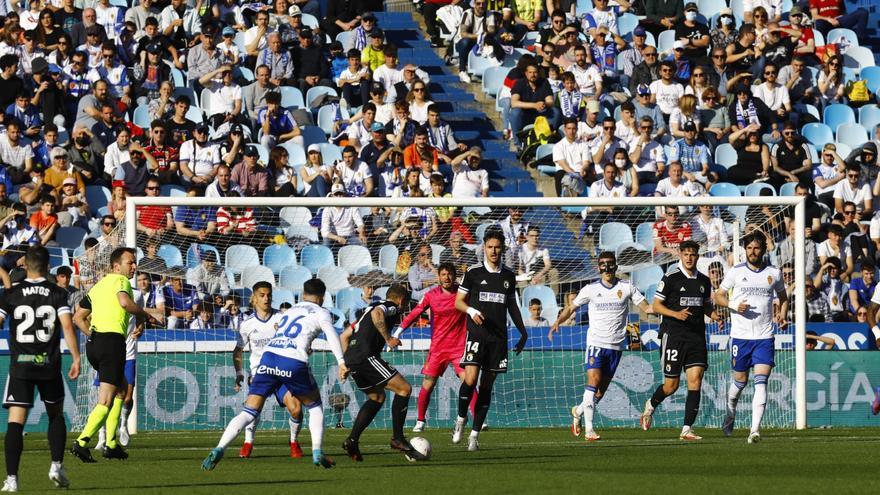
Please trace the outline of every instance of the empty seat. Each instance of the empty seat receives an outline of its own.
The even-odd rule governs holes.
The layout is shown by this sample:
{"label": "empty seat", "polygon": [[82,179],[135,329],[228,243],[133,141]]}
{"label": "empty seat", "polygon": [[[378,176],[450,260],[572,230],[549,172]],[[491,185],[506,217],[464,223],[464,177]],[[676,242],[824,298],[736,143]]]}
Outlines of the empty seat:
{"label": "empty seat", "polygon": [[628,225],[618,222],[609,222],[601,226],[599,233],[599,249],[602,251],[615,251],[617,246],[623,243],[629,243],[633,242],[633,234]]}
{"label": "empty seat", "polygon": [[260,265],[260,259],[257,250],[251,246],[242,244],[238,244],[227,247],[225,254],[225,267],[237,275],[242,273],[245,268],[252,266]]}
{"label": "empty seat", "polygon": [[343,268],[335,266],[324,266],[318,270],[318,278],[324,282],[329,293],[335,295],[339,290],[350,287],[348,279],[349,273]]}
{"label": "empty seat", "polygon": [[282,269],[279,275],[279,286],[289,289],[295,293],[301,292],[303,287],[304,282],[312,278],[312,274],[309,269],[301,266],[289,266]]}
{"label": "empty seat", "polygon": [[645,293],[651,285],[659,283],[663,276],[663,270],[657,266],[651,266],[651,267],[640,269],[632,273],[632,283],[643,293]]}
{"label": "empty seat", "polygon": [[379,251],[378,260],[379,269],[386,274],[395,274],[397,262],[399,255],[399,251],[397,247],[391,244],[386,244],[381,247]]}
{"label": "empty seat", "polygon": [[285,244],[276,244],[266,247],[263,253],[263,264],[271,269],[273,273],[278,275],[286,266],[296,266],[296,254],[292,247]]}
{"label": "empty seat", "polygon": [[300,264],[308,269],[315,275],[321,267],[334,266],[334,260],[332,251],[328,247],[321,245],[307,245],[300,251]]}
{"label": "empty seat", "polygon": [[340,248],[337,257],[337,265],[345,269],[349,273],[356,273],[360,269],[365,267],[368,268],[372,267],[372,259],[369,251],[366,247],[359,245],[347,245]]}
{"label": "empty seat", "polygon": [[175,246],[167,244],[162,244],[157,251],[157,256],[163,259],[167,267],[179,266],[183,266],[183,256],[179,249]]}
{"label": "empty seat", "polygon": [[56,230],[55,235],[55,240],[61,247],[72,250],[78,248],[82,243],[87,234],[86,230],[82,229],[83,228],[72,226],[74,227],[61,227]]}
{"label": "empty seat", "polygon": [[247,288],[251,288],[258,282],[269,282],[274,288],[275,282],[275,278],[271,269],[262,265],[254,265],[252,266],[247,266],[241,273],[241,286]]}

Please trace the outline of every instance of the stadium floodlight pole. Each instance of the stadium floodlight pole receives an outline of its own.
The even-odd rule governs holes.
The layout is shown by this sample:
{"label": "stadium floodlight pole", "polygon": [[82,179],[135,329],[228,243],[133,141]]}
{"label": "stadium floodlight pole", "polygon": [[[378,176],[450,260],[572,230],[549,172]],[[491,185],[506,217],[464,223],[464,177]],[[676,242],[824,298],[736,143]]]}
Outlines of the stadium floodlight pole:
{"label": "stadium floodlight pole", "polygon": [[[795,405],[795,427],[800,430],[807,427],[806,394],[806,310],[804,293],[805,275],[805,212],[804,199],[796,196],[725,197],[717,196],[668,198],[664,197],[569,198],[547,197],[427,198],[369,198],[331,197],[317,198],[261,197],[212,198],[200,197],[127,197],[125,223],[125,245],[136,248],[136,206],[212,206],[274,207],[297,206],[319,208],[328,206],[349,207],[370,207],[380,205],[390,207],[492,207],[496,208],[521,207],[602,207],[711,206],[792,206],[795,211],[794,267],[795,271],[795,287],[793,296],[795,307],[795,386],[793,394]],[[136,410],[132,410],[132,416],[136,416]]]}

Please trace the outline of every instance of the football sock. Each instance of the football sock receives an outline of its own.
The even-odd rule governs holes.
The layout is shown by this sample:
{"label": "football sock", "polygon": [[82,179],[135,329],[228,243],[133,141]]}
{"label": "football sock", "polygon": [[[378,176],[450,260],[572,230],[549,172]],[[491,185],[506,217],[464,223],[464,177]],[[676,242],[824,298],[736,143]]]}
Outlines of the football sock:
{"label": "football sock", "polygon": [[491,388],[482,390],[477,399],[476,408],[472,427],[472,431],[476,432],[480,432],[487,416],[491,400]]}
{"label": "football sock", "polygon": [[476,406],[479,394],[479,389],[475,387],[473,393],[472,398],[469,405],[469,409],[471,413],[472,416],[475,416]]}
{"label": "football sock", "polygon": [[111,449],[117,448],[117,433],[120,420],[123,402],[123,399],[117,397],[114,398],[112,407],[110,410],[106,420],[107,437],[106,446]]}
{"label": "football sock", "polygon": [[[297,442],[298,435],[301,429],[302,425],[302,418],[297,419],[291,416],[288,419],[290,434],[290,443]],[[311,429],[311,418],[309,423]]]}
{"label": "football sock", "polygon": [[21,454],[23,449],[23,429],[24,425],[20,423],[8,423],[5,439],[5,452],[7,476],[17,476],[19,467]]}
{"label": "football sock", "polygon": [[108,407],[101,404],[97,404],[89,415],[85,427],[76,441],[82,447],[86,447],[89,441],[98,431],[104,424],[110,411]]}
{"label": "football sock", "polygon": [[471,401],[474,394],[475,386],[468,386],[466,383],[462,382],[459,392],[458,405],[458,417],[467,418],[468,406]]}
{"label": "football sock", "polygon": [[246,426],[244,430],[245,432],[245,443],[249,443],[253,444],[254,441],[255,431],[261,421],[261,416],[257,415],[251,423]]}
{"label": "football sock", "polygon": [[362,433],[372,421],[382,406],[382,403],[371,400],[368,399],[362,406],[356,418],[349,436],[353,441],[358,441]]}
{"label": "football sock", "polygon": [[739,397],[746,385],[746,382],[741,382],[734,379],[731,384],[728,390],[727,404],[728,412],[731,413],[735,412]]}
{"label": "football sock", "polygon": [[431,391],[429,391],[424,387],[422,387],[419,392],[417,400],[417,409],[418,415],[417,417],[418,421],[425,422],[426,412],[430,402],[431,396]]}
{"label": "football sock", "polygon": [[651,407],[655,408],[659,406],[667,396],[664,391],[663,384],[660,384],[654,392],[650,400]]}
{"label": "football sock", "polygon": [[56,415],[49,417],[48,432],[47,431],[48,442],[50,447],[51,459],[54,463],[63,461],[66,441],[67,441],[67,434],[65,418],[62,412]]}
{"label": "football sock", "polygon": [[684,422],[685,426],[689,427],[693,425],[698,414],[701,397],[701,390],[688,390],[686,398]]}
{"label": "football sock", "polygon": [[254,421],[255,418],[259,416],[259,411],[248,407],[244,407],[242,412],[240,413],[230,421],[223,433],[219,442],[216,448],[225,449],[247,425]]}
{"label": "football sock", "polygon": [[123,404],[122,410],[120,418],[120,425],[125,428],[127,428],[128,419],[130,415],[132,408],[132,403],[128,402]]}
{"label": "football sock", "polygon": [[402,440],[404,437],[403,430],[409,404],[410,397],[396,394],[392,402],[392,414],[393,436],[395,439]]}
{"label": "football sock", "polygon": [[324,415],[321,401],[317,401],[308,406],[307,406],[309,418],[309,427],[311,439],[311,447],[313,452],[321,450],[324,430]]}
{"label": "football sock", "polygon": [[585,429],[588,432],[593,430],[593,422],[595,403],[595,396],[596,388],[592,386],[586,386],[583,396],[583,401],[581,405],[583,410]]}
{"label": "football sock", "polygon": [[760,426],[765,409],[765,406],[767,398],[767,387],[768,375],[755,374],[754,379],[754,395],[752,401],[752,417],[751,432],[757,432],[760,430]]}

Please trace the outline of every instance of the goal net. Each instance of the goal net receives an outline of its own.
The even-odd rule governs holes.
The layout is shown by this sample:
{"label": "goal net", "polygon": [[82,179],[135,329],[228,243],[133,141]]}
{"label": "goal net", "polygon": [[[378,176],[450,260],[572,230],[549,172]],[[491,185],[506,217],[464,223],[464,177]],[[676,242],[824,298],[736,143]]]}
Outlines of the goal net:
{"label": "goal net", "polygon": [[[796,264],[797,245],[803,246],[803,219],[794,214],[798,198],[773,197],[623,198],[600,200],[585,198],[479,198],[467,200],[357,198],[130,198],[125,223],[97,247],[76,259],[96,276],[105,273],[112,245],[137,246],[140,272],[149,274],[147,289],[163,294],[170,328],[148,328],[138,343],[135,426],[142,430],[220,429],[239,411],[247,390],[235,391],[232,357],[238,321],[249,312],[251,287],[260,280],[272,283],[274,308],[298,301],[304,280],[317,276],[328,285],[326,304],[339,331],[372,299],[379,299],[393,282],[408,284],[413,294],[406,311],[414,307],[421,293],[435,284],[433,271],[443,260],[463,269],[482,260],[481,240],[487,231],[498,228],[508,240],[504,263],[518,274],[517,304],[529,328],[529,343],[520,357],[511,354],[509,372],[496,381],[488,422],[494,427],[561,427],[570,424],[569,408],[580,401],[585,383],[584,353],[590,317],[584,306],[548,340],[549,325],[584,285],[598,279],[596,261],[601,251],[616,252],[620,277],[630,279],[651,302],[664,270],[677,263],[677,257],[663,249],[691,237],[702,246],[698,268],[718,284],[726,270],[745,259],[740,240],[748,231],[761,230],[770,241],[768,262],[777,267],[792,266],[798,278],[785,281],[792,287],[803,287],[803,262]],[[663,378],[659,365],[659,319],[631,308],[628,345],[613,381],[596,411],[596,427],[636,427],[643,405]],[[799,414],[797,331],[803,336],[803,310],[792,303],[789,325],[776,331],[776,366],[770,379],[764,424],[769,427],[793,428],[806,420],[805,409]],[[718,427],[722,419],[730,377],[729,318],[706,324],[710,363],[704,378],[698,427]],[[364,396],[349,382],[337,381],[334,360],[321,339],[314,342],[311,365],[333,424],[350,427]],[[421,371],[430,343],[430,317],[426,314],[402,335],[402,347],[384,355],[413,385],[415,397],[421,384]],[[458,378],[449,369],[439,380],[428,411],[428,427],[449,428],[457,407]],[[686,390],[684,385],[655,412],[655,426],[681,426]],[[171,214],[181,227],[150,235],[137,226],[135,210],[141,217]],[[85,418],[94,399],[93,376],[85,372],[77,385],[78,417]],[[286,412],[270,400],[260,428],[286,428]],[[748,385],[738,407],[748,412],[753,387]],[[385,408],[376,419],[378,426],[390,426],[390,412]],[[511,349],[519,335],[511,325]],[[750,413],[739,414],[743,427]],[[346,221],[356,225],[350,233]]]}

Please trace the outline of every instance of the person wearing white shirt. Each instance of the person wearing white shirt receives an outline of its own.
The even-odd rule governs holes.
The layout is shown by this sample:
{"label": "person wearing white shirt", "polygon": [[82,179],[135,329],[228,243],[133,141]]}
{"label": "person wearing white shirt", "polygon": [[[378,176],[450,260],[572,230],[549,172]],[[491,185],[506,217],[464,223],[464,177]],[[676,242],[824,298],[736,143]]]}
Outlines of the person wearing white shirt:
{"label": "person wearing white shirt", "polygon": [[[346,245],[363,245],[367,242],[364,223],[357,207],[336,207],[324,207],[321,220],[321,235],[325,246],[340,247]],[[333,185],[330,194],[335,197],[347,197],[345,187],[338,183]]]}
{"label": "person wearing white shirt", "polygon": [[671,61],[662,61],[660,64],[660,73],[661,79],[653,81],[649,87],[651,91],[651,102],[657,104],[663,114],[668,116],[678,107],[680,98],[684,95],[684,89],[682,85],[674,81],[675,67]]}
{"label": "person wearing white shirt", "polygon": [[622,149],[628,151],[627,143],[614,135],[616,127],[616,122],[614,118],[606,117],[602,123],[602,134],[593,139],[589,144],[593,162],[597,173],[601,173],[602,166],[609,162],[613,162],[614,156],[618,149]]}
{"label": "person wearing white shirt", "polygon": [[[620,182],[616,180],[618,173],[618,167],[612,162],[604,164],[603,171],[603,179],[593,182],[590,187],[589,196],[592,198],[620,198],[627,197],[627,191],[625,186]],[[583,228],[586,233],[593,234],[597,234],[602,224],[613,221],[614,207],[609,206],[605,207],[587,207],[582,210],[581,215],[584,222]]]}
{"label": "person wearing white shirt", "polygon": [[267,35],[275,30],[269,27],[269,13],[265,10],[260,10],[255,14],[253,27],[249,28],[244,35],[244,43],[247,56],[256,58],[259,53],[267,47],[268,37]]}
{"label": "person wearing white shirt", "polygon": [[369,167],[366,163],[357,158],[357,153],[353,146],[348,145],[344,148],[342,153],[343,159],[335,164],[334,169],[335,180],[339,182],[346,191],[348,196],[359,197],[366,197],[372,194],[374,183]]}
{"label": "person wearing white shirt", "polygon": [[819,163],[813,167],[813,179],[815,186],[815,195],[821,201],[831,206],[833,205],[833,194],[838,183],[845,179],[846,169],[846,165],[844,161],[836,152],[836,145],[833,143],[827,143],[823,148]]}
{"label": "person wearing white shirt", "polygon": [[207,73],[199,79],[199,83],[210,91],[208,114],[214,126],[218,127],[226,122],[244,123],[242,113],[242,94],[241,87],[233,81],[232,66],[228,65],[222,65],[217,69]]}
{"label": "person wearing white shirt", "polygon": [[652,137],[654,126],[653,118],[644,115],[639,122],[639,134],[629,145],[630,153],[629,157],[635,169],[640,184],[655,184],[666,169],[666,158],[663,145]]}
{"label": "person wearing white shirt", "polygon": [[183,180],[198,185],[205,186],[212,182],[217,168],[221,161],[221,155],[219,147],[208,142],[208,125],[197,125],[193,132],[193,139],[185,141],[180,147],[179,156],[179,166],[181,174]]}
{"label": "person wearing white shirt", "polygon": [[574,48],[575,63],[569,66],[568,71],[573,74],[580,92],[586,97],[593,97],[602,93],[602,76],[597,67],[588,60],[588,52],[581,44]]}
{"label": "person wearing white shirt", "polygon": [[838,182],[835,187],[833,196],[835,209],[836,212],[843,213],[843,203],[849,201],[855,203],[858,211],[861,218],[869,218],[873,210],[873,195],[870,185],[865,181],[861,181],[861,167],[857,164],[853,164],[846,167],[846,180]]}
{"label": "person wearing white shirt", "polygon": [[[459,155],[453,159],[451,163],[453,174],[451,193],[453,197],[458,198],[489,197],[489,173],[484,169],[480,168],[482,157],[482,151],[478,146],[473,146],[466,152]],[[462,161],[466,161],[466,165],[461,164]]]}
{"label": "person wearing white shirt", "polygon": [[820,266],[824,265],[829,257],[835,257],[839,259],[842,265],[845,264],[845,269],[840,276],[847,281],[854,270],[854,266],[851,247],[844,237],[843,227],[838,224],[831,224],[828,228],[828,238],[817,246],[817,254]]}
{"label": "person wearing white shirt", "polygon": [[698,242],[705,247],[705,252],[701,253],[697,266],[700,271],[704,273],[708,273],[708,268],[711,263],[715,261],[721,262],[724,266],[728,266],[726,257],[728,244],[728,238],[724,223],[721,218],[713,214],[713,207],[708,205],[701,205],[699,208],[699,214],[692,220],[692,239]]}
{"label": "person wearing white shirt", "polygon": [[552,157],[556,170],[554,177],[557,196],[579,196],[583,190],[589,178],[593,177],[592,156],[589,147],[586,143],[577,140],[578,122],[573,116],[563,119],[564,138],[553,145]]}
{"label": "person wearing white shirt", "polygon": [[783,0],[742,0],[743,22],[749,23],[753,23],[753,11],[759,7],[763,7],[766,11],[768,15],[767,23],[777,23],[782,20],[783,6]]}
{"label": "person wearing white shirt", "polygon": [[764,78],[762,83],[751,87],[753,96],[763,101],[769,109],[776,113],[779,118],[783,119],[792,109],[788,88],[784,85],[778,83],[777,80],[779,70],[777,66],[770,62],[766,62],[764,69]]}
{"label": "person wearing white shirt", "polygon": [[635,117],[635,108],[631,101],[627,101],[620,105],[620,120],[616,121],[615,132],[615,136],[627,143],[628,147],[632,143],[637,139],[639,134],[638,127]]}
{"label": "person wearing white shirt", "polygon": [[602,123],[599,119],[599,115],[601,111],[601,104],[596,100],[588,100],[586,104],[586,119],[578,122],[577,140],[585,143],[589,143],[601,134],[602,130]]}
{"label": "person wearing white shirt", "polygon": [[376,68],[372,75],[372,81],[382,83],[386,93],[385,102],[393,102],[397,96],[394,87],[397,83],[404,81],[402,71],[395,67],[396,59],[390,57],[386,57],[386,63]]}
{"label": "person wearing white shirt", "polygon": [[[704,195],[705,189],[699,184],[695,182],[687,180],[682,180],[683,174],[683,170],[682,165],[676,161],[669,164],[668,169],[668,177],[660,180],[657,184],[654,195],[664,197],[692,197]],[[662,208],[657,206],[656,211],[658,217],[662,215]],[[688,211],[690,207],[682,207],[683,213]]]}
{"label": "person wearing white shirt", "polygon": [[517,274],[523,277],[529,277],[519,286],[534,285],[548,285],[557,293],[558,271],[553,267],[550,256],[549,249],[539,244],[541,231],[539,226],[530,224],[526,236],[526,242],[519,247]]}
{"label": "person wearing white shirt", "polygon": [[96,18],[96,23],[104,28],[108,40],[115,40],[118,34],[118,29],[120,29],[123,23],[123,15],[119,8],[110,4],[109,0],[99,0],[94,7]]}

